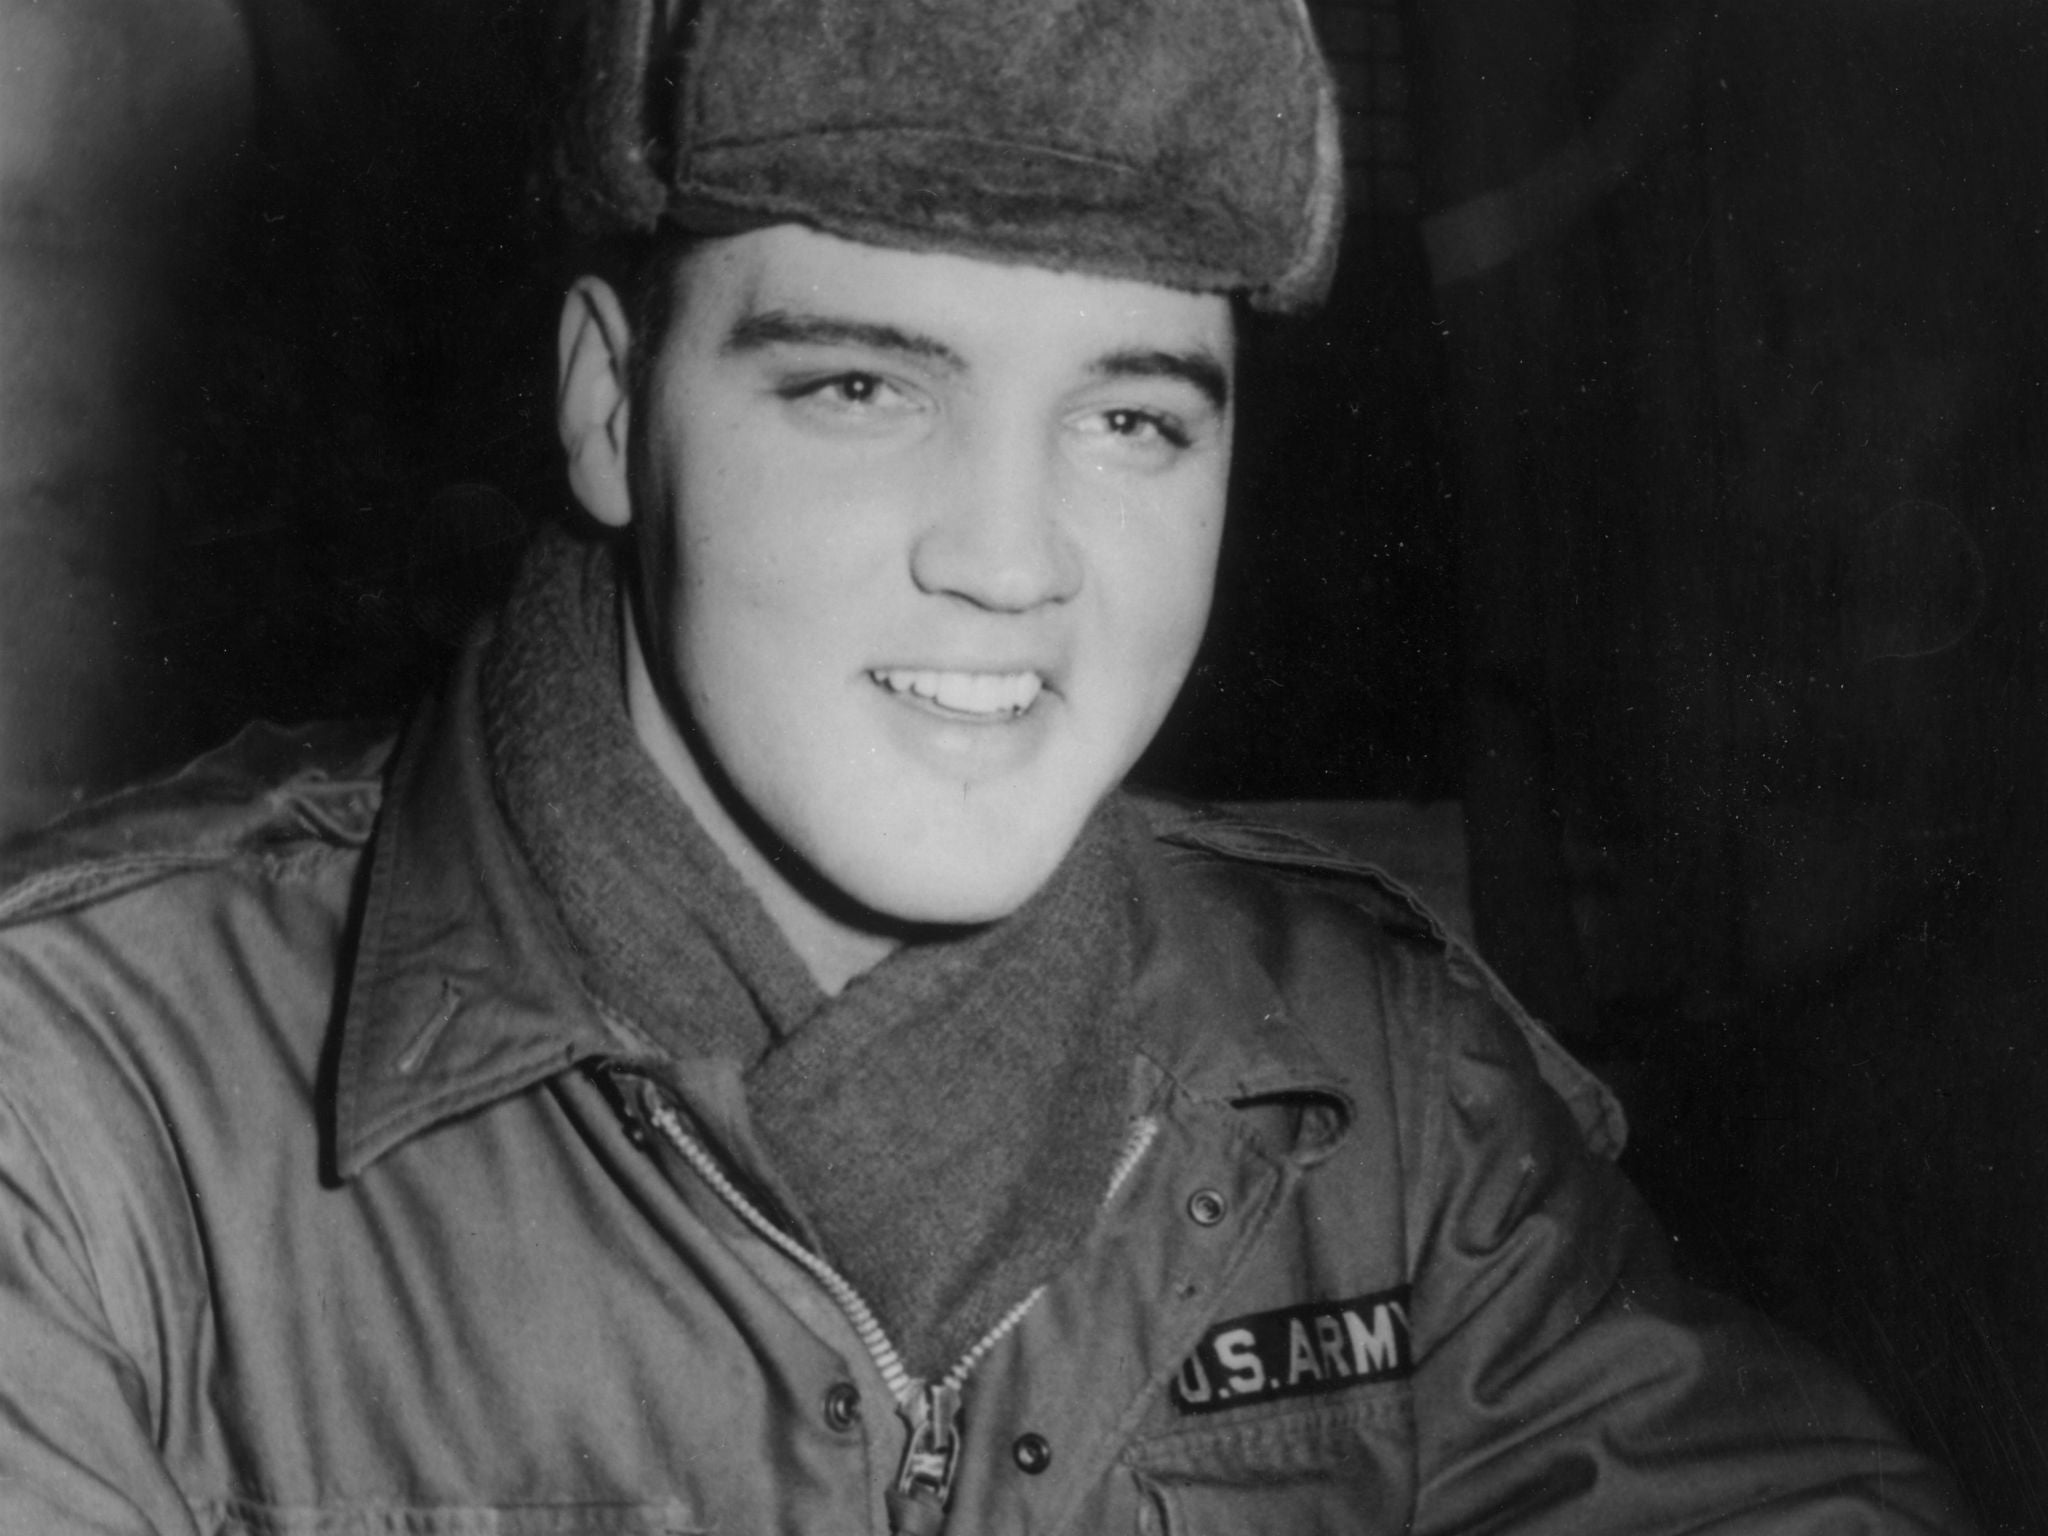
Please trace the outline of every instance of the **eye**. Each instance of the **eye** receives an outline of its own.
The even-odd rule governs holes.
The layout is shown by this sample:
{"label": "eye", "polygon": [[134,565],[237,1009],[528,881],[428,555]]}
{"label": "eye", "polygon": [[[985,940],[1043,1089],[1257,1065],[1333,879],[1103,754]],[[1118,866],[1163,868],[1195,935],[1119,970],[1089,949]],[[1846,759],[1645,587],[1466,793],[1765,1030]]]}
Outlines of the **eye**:
{"label": "eye", "polygon": [[847,373],[800,386],[791,392],[793,398],[820,398],[829,403],[857,407],[866,406],[876,401],[887,388],[885,382],[875,375],[862,373]]}
{"label": "eye", "polygon": [[1116,405],[1091,408],[1070,419],[1070,428],[1087,453],[1103,467],[1149,473],[1164,471],[1177,463],[1206,435],[1199,424],[1180,411],[1156,406]]}
{"label": "eye", "polygon": [[855,440],[891,438],[923,419],[928,397],[904,381],[859,367],[814,366],[789,368],[773,380],[772,390],[791,420],[800,430],[823,437]]}
{"label": "eye", "polygon": [[856,369],[826,374],[804,375],[786,380],[777,385],[776,392],[783,399],[815,415],[861,418],[903,414],[916,410],[917,402],[910,392],[878,374]]}
{"label": "eye", "polygon": [[1101,413],[1103,428],[1111,435],[1136,441],[1157,441],[1174,448],[1184,448],[1190,445],[1192,438],[1185,425],[1170,414],[1133,408],[1114,408]]}

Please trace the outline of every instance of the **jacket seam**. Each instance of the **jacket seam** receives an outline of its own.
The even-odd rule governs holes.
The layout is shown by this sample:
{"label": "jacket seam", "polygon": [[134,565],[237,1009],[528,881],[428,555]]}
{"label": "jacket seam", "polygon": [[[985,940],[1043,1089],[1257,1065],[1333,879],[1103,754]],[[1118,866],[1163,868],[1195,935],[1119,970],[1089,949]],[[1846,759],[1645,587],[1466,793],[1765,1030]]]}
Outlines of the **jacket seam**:
{"label": "jacket seam", "polygon": [[79,1201],[60,1171],[62,1165],[50,1155],[47,1138],[10,1093],[0,1087],[0,1108],[19,1127],[34,1153],[40,1171],[61,1202],[68,1231],[63,1244],[89,1285],[104,1315],[105,1288],[99,1268],[94,1259]]}
{"label": "jacket seam", "polygon": [[223,852],[191,850],[72,860],[26,876],[0,895],[0,926],[14,926],[94,904],[183,873],[215,867],[225,857]]}
{"label": "jacket seam", "polygon": [[[0,1086],[0,1108],[20,1128],[50,1189],[62,1204],[65,1230],[56,1235],[89,1289],[96,1314],[112,1350],[146,1389],[150,1376],[119,1337],[107,1304],[106,1280],[96,1257],[79,1197],[63,1174],[61,1161],[51,1155],[49,1139],[12,1093]],[[149,1403],[152,1437],[161,1436],[163,1404],[157,1394],[148,1394],[155,1399]],[[6,964],[12,980],[21,980],[19,963],[10,955]],[[43,1225],[55,1229],[46,1212]],[[210,1294],[205,1301],[209,1314],[213,1306]]]}
{"label": "jacket seam", "polygon": [[360,848],[310,839],[289,847],[232,846],[215,849],[199,848],[103,858],[80,858],[24,877],[17,885],[0,891],[0,932],[89,910],[188,876],[249,871],[272,883],[302,885],[317,877],[316,868],[360,855]]}
{"label": "jacket seam", "polygon": [[1305,1404],[1284,1404],[1244,1409],[1245,1417],[1203,1425],[1177,1428],[1131,1441],[1120,1456],[1121,1463],[1135,1471],[1156,1472],[1160,1469],[1152,1452],[1204,1450],[1219,1445],[1233,1445],[1290,1438],[1284,1433],[1294,1425],[1307,1424],[1335,1428],[1390,1421],[1405,1422],[1412,1389],[1410,1383],[1404,1380],[1378,1384],[1360,1384],[1360,1391],[1371,1395],[1333,1403],[1328,1397]]}
{"label": "jacket seam", "polygon": [[362,845],[340,845],[317,839],[309,839],[283,848],[273,847],[235,850],[228,861],[234,863],[254,863],[265,877],[282,884],[303,885],[315,879],[329,867],[361,859],[364,850]]}
{"label": "jacket seam", "polygon": [[1161,1080],[1153,1095],[1155,1103],[1169,1092],[1177,1093],[1195,1103],[1221,1108],[1232,1108],[1232,1101],[1225,1097],[1200,1091],[1188,1082],[1160,1053],[1147,1043],[1140,1042],[1134,1054],[1156,1068]]}
{"label": "jacket seam", "polygon": [[[1139,1388],[1110,1432],[1120,1448],[1106,1464],[1128,1466],[1127,1457],[1151,1404],[1167,1387],[1185,1355],[1196,1343],[1230,1284],[1268,1232],[1286,1199],[1298,1185],[1303,1174],[1285,1160],[1269,1154],[1242,1124],[1233,1122],[1230,1127],[1234,1151],[1240,1157],[1250,1155],[1265,1165],[1271,1181],[1264,1200],[1248,1216],[1234,1245],[1215,1270],[1215,1286],[1188,1333],[1184,1348],[1167,1352],[1173,1357],[1167,1368]],[[1048,1530],[1065,1536],[1096,1490],[1077,1485],[1048,1522]],[[1161,1068],[1165,1081],[1179,1089],[1191,1103],[1228,1110],[1228,1103],[1207,1099],[1181,1087],[1173,1074]]]}
{"label": "jacket seam", "polygon": [[[1420,893],[1373,860],[1347,852],[1309,834],[1288,827],[1225,814],[1220,820],[1173,829],[1154,836],[1173,864],[1250,865],[1308,889],[1324,890],[1332,876],[1369,886],[1379,899],[1396,905],[1422,925],[1434,942],[1449,948],[1454,940],[1448,927]],[[1286,847],[1229,847],[1214,834],[1234,829],[1283,840]],[[1340,898],[1371,921],[1380,924],[1383,918],[1355,897]]]}
{"label": "jacket seam", "polygon": [[[1443,1159],[1441,1146],[1447,1115],[1447,1056],[1439,1009],[1414,1009],[1423,1039],[1422,1070],[1417,1086],[1421,1099],[1422,1125],[1415,1143],[1418,1165],[1406,1181],[1410,1193],[1403,1210],[1403,1266],[1412,1283],[1419,1281],[1422,1255],[1418,1245],[1430,1211],[1438,1204]],[[1382,1016],[1391,1019],[1395,1016],[1384,967],[1376,977]],[[1400,1105],[1396,1097],[1393,1104],[1397,1149],[1399,1145]],[[1418,1362],[1424,1353],[1424,1341],[1418,1338],[1413,1345]],[[1410,1315],[1420,1316],[1419,1306]]]}

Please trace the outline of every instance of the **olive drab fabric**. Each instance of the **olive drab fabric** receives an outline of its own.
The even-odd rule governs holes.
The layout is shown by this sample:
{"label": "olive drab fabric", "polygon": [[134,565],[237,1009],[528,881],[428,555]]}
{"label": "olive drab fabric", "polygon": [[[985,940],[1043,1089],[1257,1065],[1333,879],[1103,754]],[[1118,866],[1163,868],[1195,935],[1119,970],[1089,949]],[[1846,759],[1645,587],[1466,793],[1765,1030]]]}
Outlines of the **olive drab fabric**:
{"label": "olive drab fabric", "polygon": [[[742,1102],[732,1067],[665,1053],[632,1021],[595,1009],[561,965],[552,917],[523,904],[483,775],[472,654],[449,693],[413,724],[396,756],[357,737],[260,734],[170,783],[79,819],[18,860],[0,907],[0,1529],[10,1533],[653,1532],[887,1529],[908,1430],[875,1353],[813,1270],[749,1218],[719,1170],[720,1116]],[[1772,1532],[1960,1530],[1947,1488],[1840,1377],[1745,1314],[1677,1284],[1653,1220],[1589,1136],[1612,1135],[1599,1094],[1402,900],[1361,869],[1228,819],[1152,806],[1131,1003],[1142,1042],[1127,1083],[1131,1138],[1082,1248],[959,1386],[945,1528],[962,1532]]]}

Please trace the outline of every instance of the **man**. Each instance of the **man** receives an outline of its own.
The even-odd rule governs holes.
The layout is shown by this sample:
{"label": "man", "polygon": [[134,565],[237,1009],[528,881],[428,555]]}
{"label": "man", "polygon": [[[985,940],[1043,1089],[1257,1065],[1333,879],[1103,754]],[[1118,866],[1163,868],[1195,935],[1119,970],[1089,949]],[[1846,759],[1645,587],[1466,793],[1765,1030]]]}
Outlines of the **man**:
{"label": "man", "polygon": [[1338,214],[1328,84],[1296,0],[1126,0],[1114,7],[972,0],[705,0],[688,19],[630,0],[589,8],[563,176],[607,254],[570,288],[560,330],[559,416],[573,494],[597,531],[542,537],[507,604],[397,746],[269,734],[78,820],[28,855],[0,908],[0,1527],[13,1532],[1952,1530],[1946,1489],[1835,1376],[1669,1278],[1653,1226],[1609,1164],[1619,1125],[1606,1099],[1403,894],[1286,835],[1127,800],[1117,787],[1170,704],[1203,629],[1224,508],[1238,306],[1303,307],[1326,283]]}

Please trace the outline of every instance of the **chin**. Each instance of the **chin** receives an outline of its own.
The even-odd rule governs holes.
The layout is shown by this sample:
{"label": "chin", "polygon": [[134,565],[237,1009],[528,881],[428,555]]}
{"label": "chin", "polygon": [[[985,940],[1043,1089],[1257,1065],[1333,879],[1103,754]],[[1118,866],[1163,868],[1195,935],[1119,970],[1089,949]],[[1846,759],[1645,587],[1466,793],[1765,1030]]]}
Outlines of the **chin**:
{"label": "chin", "polygon": [[975,926],[1001,921],[1026,903],[1048,879],[1054,866],[1013,881],[996,881],[979,872],[950,881],[936,875],[904,882],[900,888],[880,890],[868,905],[878,913],[896,922],[921,926]]}
{"label": "chin", "polygon": [[1049,879],[1072,842],[1069,837],[1052,859],[980,859],[960,849],[947,849],[941,857],[869,867],[864,877],[833,882],[867,909],[890,922],[922,926],[975,926],[1000,921],[1025,904]]}

